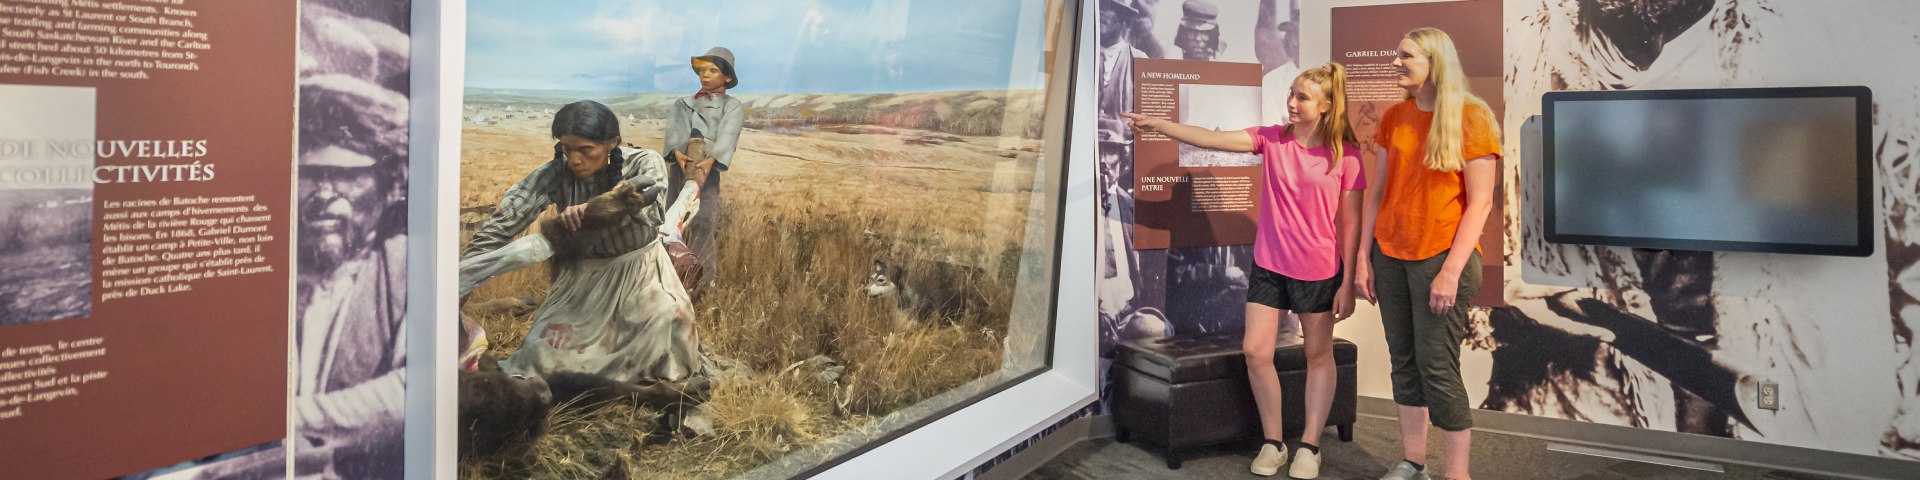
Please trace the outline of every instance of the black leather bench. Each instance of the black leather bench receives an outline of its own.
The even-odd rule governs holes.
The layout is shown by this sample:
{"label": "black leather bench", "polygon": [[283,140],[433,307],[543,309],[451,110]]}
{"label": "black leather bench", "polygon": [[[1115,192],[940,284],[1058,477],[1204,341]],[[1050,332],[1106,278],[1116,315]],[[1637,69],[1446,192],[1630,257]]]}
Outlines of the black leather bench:
{"label": "black leather bench", "polygon": [[[1169,468],[1180,468],[1183,453],[1201,447],[1262,437],[1260,423],[1247,376],[1240,332],[1220,332],[1194,335],[1131,340],[1118,347],[1112,372],[1113,414],[1118,442],[1140,439],[1163,447]],[[1285,439],[1298,439],[1304,428],[1304,389],[1306,361],[1304,345],[1283,340],[1276,347],[1274,360],[1283,389]],[[1355,364],[1358,350],[1354,344],[1336,337],[1334,347],[1337,383],[1327,425],[1337,427],[1339,440],[1350,442],[1356,417]]]}

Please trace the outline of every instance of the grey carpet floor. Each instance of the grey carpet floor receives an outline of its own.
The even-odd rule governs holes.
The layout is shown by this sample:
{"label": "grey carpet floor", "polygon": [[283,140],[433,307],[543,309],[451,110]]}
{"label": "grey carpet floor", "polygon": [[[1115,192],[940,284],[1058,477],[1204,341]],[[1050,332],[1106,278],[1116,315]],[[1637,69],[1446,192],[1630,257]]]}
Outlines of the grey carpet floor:
{"label": "grey carpet floor", "polygon": [[[1476,480],[1533,480],[1556,479],[1599,480],[1654,479],[1775,480],[1825,480],[1831,477],[1737,465],[1724,465],[1726,473],[1714,473],[1546,450],[1547,442],[1531,438],[1476,431],[1473,442],[1472,471]],[[1029,480],[1259,479],[1247,470],[1258,443],[1232,444],[1190,453],[1179,470],[1169,470],[1157,446],[1117,442],[1109,438],[1081,442],[1025,477]],[[1402,457],[1395,421],[1363,416],[1355,426],[1354,443],[1340,442],[1330,428],[1323,438],[1323,464],[1321,480],[1376,479]],[[1441,447],[1436,440],[1429,447],[1430,460],[1438,460]],[[1284,466],[1279,476],[1269,478],[1286,479]]]}

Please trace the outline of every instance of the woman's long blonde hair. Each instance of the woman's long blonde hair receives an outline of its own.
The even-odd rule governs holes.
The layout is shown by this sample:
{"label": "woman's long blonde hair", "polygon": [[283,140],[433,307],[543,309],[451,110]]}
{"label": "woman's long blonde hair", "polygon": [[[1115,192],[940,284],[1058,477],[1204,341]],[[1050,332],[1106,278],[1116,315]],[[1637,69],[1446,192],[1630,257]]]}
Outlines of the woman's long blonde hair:
{"label": "woman's long blonde hair", "polygon": [[1466,105],[1472,103],[1490,112],[1486,103],[1470,91],[1453,40],[1443,31],[1429,26],[1410,31],[1406,36],[1428,55],[1429,63],[1427,82],[1435,92],[1434,116],[1426,142],[1425,166],[1440,171],[1460,171],[1463,167],[1463,125]]}
{"label": "woman's long blonde hair", "polygon": [[[1325,66],[1309,68],[1296,77],[1311,82],[1320,88],[1332,107],[1319,118],[1317,132],[1330,154],[1330,172],[1337,171],[1344,152],[1344,146],[1349,143],[1358,143],[1348,118],[1345,95],[1346,76],[1342,65],[1338,63],[1329,63]],[[1292,127],[1290,124],[1287,128],[1290,135]]]}

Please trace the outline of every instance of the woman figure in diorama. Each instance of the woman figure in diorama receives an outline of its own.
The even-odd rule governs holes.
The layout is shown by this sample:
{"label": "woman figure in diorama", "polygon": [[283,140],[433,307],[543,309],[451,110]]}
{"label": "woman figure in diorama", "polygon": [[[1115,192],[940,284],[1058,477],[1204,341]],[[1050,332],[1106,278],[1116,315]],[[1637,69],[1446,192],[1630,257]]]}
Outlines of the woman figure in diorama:
{"label": "woman figure in diorama", "polygon": [[[627,383],[686,382],[702,371],[690,297],[675,271],[659,232],[663,220],[669,167],[657,152],[642,148],[620,148],[619,120],[607,106],[588,100],[565,105],[556,113],[551,129],[554,155],[505,192],[496,211],[475,234],[462,254],[463,260],[499,249],[528,228],[550,203],[559,214],[540,228],[567,230],[565,245],[556,244],[551,288],[546,300],[535,313],[533,325],[524,344],[499,366],[505,373],[545,378],[560,372],[575,372]],[[617,214],[589,210],[589,200],[611,193],[626,200]]]}
{"label": "woman figure in diorama", "polygon": [[1243,131],[1218,131],[1135,114],[1124,114],[1138,130],[1159,132],[1184,143],[1208,149],[1261,154],[1264,173],[1254,253],[1254,268],[1247,293],[1243,351],[1265,441],[1249,468],[1257,476],[1275,476],[1290,457],[1283,437],[1283,394],[1273,357],[1280,327],[1287,311],[1300,318],[1308,362],[1304,404],[1306,427],[1288,473],[1291,478],[1317,479],[1321,463],[1319,444],[1331,407],[1337,378],[1332,335],[1333,325],[1352,314],[1356,298],[1348,283],[1356,266],[1359,214],[1366,182],[1354,136],[1346,114],[1344,66],[1334,63],[1301,72],[1293,82],[1286,102],[1289,124],[1249,128]]}
{"label": "woman figure in diorama", "polygon": [[[716,46],[703,55],[690,58],[690,63],[700,82],[699,92],[672,102],[664,135],[664,151],[675,168],[669,169],[667,176],[667,201],[670,207],[679,202],[689,201],[682,191],[691,182],[699,182],[696,195],[698,207],[681,234],[687,246],[700,261],[699,283],[687,287],[696,290],[715,283],[719,254],[715,237],[716,221],[720,213],[722,173],[728,171],[746,117],[745,104],[726,92],[738,85],[733,54],[726,48]],[[691,138],[705,138],[707,154],[698,158],[688,154],[688,145]]]}

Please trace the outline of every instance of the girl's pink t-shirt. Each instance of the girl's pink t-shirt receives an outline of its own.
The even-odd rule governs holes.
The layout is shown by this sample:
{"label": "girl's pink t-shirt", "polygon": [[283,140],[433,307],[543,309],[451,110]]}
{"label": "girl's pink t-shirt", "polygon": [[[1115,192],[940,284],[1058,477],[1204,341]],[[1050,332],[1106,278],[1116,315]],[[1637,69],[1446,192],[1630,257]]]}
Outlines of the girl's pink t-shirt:
{"label": "girl's pink t-shirt", "polygon": [[1366,184],[1357,145],[1345,144],[1338,168],[1329,172],[1330,152],[1326,146],[1306,148],[1288,133],[1285,124],[1246,129],[1255,143],[1254,152],[1264,159],[1264,190],[1257,200],[1260,210],[1254,253],[1256,266],[1296,280],[1317,281],[1328,279],[1340,274],[1339,245],[1335,220],[1343,191],[1364,189]]}

